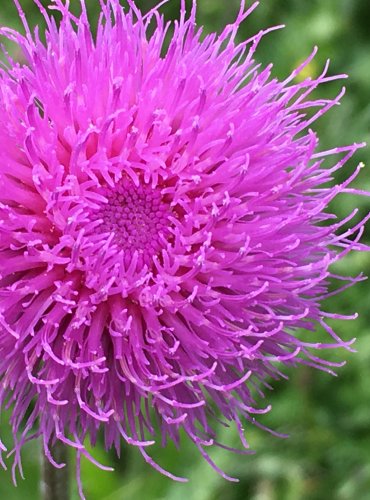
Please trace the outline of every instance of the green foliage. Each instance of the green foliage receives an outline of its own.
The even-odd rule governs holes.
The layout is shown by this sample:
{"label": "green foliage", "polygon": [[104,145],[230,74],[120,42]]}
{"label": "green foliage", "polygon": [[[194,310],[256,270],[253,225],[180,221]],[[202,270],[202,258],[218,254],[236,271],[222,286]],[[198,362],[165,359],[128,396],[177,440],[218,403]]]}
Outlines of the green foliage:
{"label": "green foliage", "polygon": [[[273,382],[274,391],[267,395],[273,406],[273,411],[261,419],[262,423],[291,436],[287,441],[279,439],[246,424],[246,435],[257,455],[242,457],[215,449],[211,454],[217,463],[229,473],[240,477],[240,484],[228,483],[221,478],[204,462],[190,443],[184,438],[180,452],[169,446],[163,450],[158,444],[152,451],[152,456],[175,473],[189,477],[190,482],[186,484],[175,483],[154,471],[142,460],[138,451],[124,446],[120,460],[104,452],[102,442],[93,452],[97,459],[115,466],[115,473],[100,472],[88,462],[83,461],[83,482],[88,500],[183,500],[220,500],[225,498],[232,500],[370,500],[370,315],[368,307],[369,287],[366,282],[327,302],[329,311],[360,312],[360,318],[354,322],[333,324],[344,339],[357,338],[357,354],[331,353],[332,360],[347,360],[349,364],[338,370],[338,378],[303,367],[288,373],[290,381]],[[369,140],[370,106],[370,33],[368,26],[370,7],[368,0],[310,0],[262,0],[260,7],[243,25],[238,38],[245,38],[267,26],[285,23],[287,28],[269,35],[261,44],[258,56],[262,63],[275,62],[275,76],[283,77],[308,55],[315,44],[320,47],[319,55],[307,70],[313,75],[318,74],[327,58],[332,58],[331,73],[348,73],[347,92],[342,105],[321,119],[315,128],[320,133],[324,147]],[[30,500],[41,498],[38,491],[39,471],[39,444],[30,443],[25,446],[23,460],[26,481],[20,480],[17,490],[12,487],[10,471],[0,473],[0,498],[15,500],[26,498]],[[219,29],[234,18],[239,8],[239,0],[199,0],[198,24],[204,24],[206,32]],[[354,275],[362,270],[370,274],[370,254],[349,256],[338,270]],[[0,24],[22,29],[12,0],[1,0]],[[358,203],[363,213],[370,208],[367,199],[356,200],[344,196],[333,203],[333,210],[341,216],[348,214],[354,203]],[[367,165],[357,182],[358,186],[370,188],[370,153],[369,149],[361,151],[347,168],[355,167],[355,162],[363,161]],[[32,0],[21,0],[31,25],[43,23]],[[220,429],[220,434],[229,445],[239,446],[235,429]],[[11,436],[6,422],[9,414],[3,414],[1,422],[1,434],[6,444],[11,445]],[[162,9],[168,17],[176,18],[180,0],[173,0]],[[321,95],[332,96],[341,89],[339,82],[320,89]],[[143,10],[156,2],[151,0],[136,0]],[[91,14],[96,16],[99,0],[90,0]],[[74,486],[74,499],[78,495]]]}

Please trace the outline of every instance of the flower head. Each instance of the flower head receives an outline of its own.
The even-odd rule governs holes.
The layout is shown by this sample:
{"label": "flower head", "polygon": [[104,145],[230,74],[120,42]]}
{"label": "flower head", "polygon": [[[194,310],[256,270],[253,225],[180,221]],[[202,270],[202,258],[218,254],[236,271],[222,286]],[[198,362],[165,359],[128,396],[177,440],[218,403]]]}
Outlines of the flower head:
{"label": "flower head", "polygon": [[[254,415],[270,409],[258,407],[253,394],[268,378],[280,376],[281,365],[307,364],[330,372],[332,364],[314,355],[314,350],[337,346],[351,349],[328,325],[320,302],[329,294],[330,265],[354,249],[360,250],[364,220],[347,227],[355,212],[340,222],[325,209],[337,194],[355,192],[349,186],[361,166],[340,185],[329,186],[334,171],[342,167],[361,145],[353,145],[320,152],[317,134],[308,127],[341,99],[342,92],[333,101],[309,99],[318,85],[344,76],[327,76],[327,66],[317,79],[294,80],[316,52],[283,82],[270,77],[270,67],[262,69],[252,59],[264,31],[241,43],[236,42],[237,29],[256,5],[246,10],[243,1],[236,21],[219,34],[202,37],[195,25],[196,4],[187,16],[184,0],[171,36],[157,6],[144,16],[131,0],[126,11],[117,0],[101,1],[101,17],[93,37],[83,0],[78,18],[69,9],[69,1],[54,0],[50,8],[61,12],[60,25],[35,0],[47,22],[46,43],[30,30],[17,0],[26,35],[2,27],[0,33],[17,44],[24,55],[21,64],[9,59],[0,74],[0,337],[0,404],[13,403],[11,422],[15,439],[16,461],[19,465],[20,449],[29,438],[42,436],[46,455],[53,460],[48,448],[58,439],[93,460],[83,446],[86,436],[94,443],[100,429],[104,434],[106,447],[119,449],[122,440],[138,448],[149,464],[173,478],[150,458],[147,449],[159,435],[178,444],[182,428],[216,470],[204,447],[217,442],[214,413],[237,426],[243,445],[248,448],[243,433],[243,421],[256,422]],[[329,344],[315,343],[315,331],[320,324],[330,336]],[[312,344],[301,341],[298,329],[311,330]],[[326,157],[334,155],[332,166],[322,164]]]}

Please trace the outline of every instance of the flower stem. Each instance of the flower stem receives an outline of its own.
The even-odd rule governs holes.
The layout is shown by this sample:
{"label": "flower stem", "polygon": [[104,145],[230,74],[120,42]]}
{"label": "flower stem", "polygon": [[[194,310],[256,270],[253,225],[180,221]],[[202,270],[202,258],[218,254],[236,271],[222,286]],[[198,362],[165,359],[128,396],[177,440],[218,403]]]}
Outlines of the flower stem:
{"label": "flower stem", "polygon": [[70,497],[69,492],[69,473],[68,452],[67,447],[60,442],[59,441],[51,448],[51,452],[55,461],[58,463],[64,463],[67,465],[60,469],[56,468],[51,464],[42,451],[42,468],[41,491],[41,498],[44,500],[69,500]]}

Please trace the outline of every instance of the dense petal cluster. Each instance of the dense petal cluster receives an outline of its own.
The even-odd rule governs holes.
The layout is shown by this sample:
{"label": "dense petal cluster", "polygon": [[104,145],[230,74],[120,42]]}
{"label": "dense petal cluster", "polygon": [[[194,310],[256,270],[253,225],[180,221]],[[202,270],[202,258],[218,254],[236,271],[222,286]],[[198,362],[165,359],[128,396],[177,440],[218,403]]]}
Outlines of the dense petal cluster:
{"label": "dense petal cluster", "polygon": [[[333,172],[341,168],[361,144],[321,152],[311,124],[340,100],[342,93],[332,100],[310,100],[310,94],[321,84],[344,76],[327,76],[327,66],[317,79],[295,79],[315,53],[283,82],[270,77],[270,67],[262,68],[252,58],[264,31],[241,43],[236,42],[238,27],[254,8],[246,10],[243,3],[236,21],[219,34],[202,35],[195,25],[196,6],[187,15],[183,1],[179,18],[172,26],[164,21],[157,6],[144,16],[130,0],[126,10],[115,0],[101,1],[101,17],[93,37],[83,0],[79,17],[69,12],[69,1],[54,0],[51,7],[62,15],[59,25],[36,0],[47,24],[46,41],[30,31],[21,8],[16,1],[26,32],[24,36],[6,27],[0,33],[17,44],[23,56],[19,63],[6,54],[7,64],[0,72],[0,405],[12,404],[12,424],[15,442],[15,463],[20,465],[20,449],[28,439],[41,436],[50,461],[49,448],[57,439],[77,449],[77,456],[89,456],[83,444],[87,436],[93,444],[102,429],[107,447],[119,450],[122,439],[140,450],[146,461],[173,478],[150,458],[146,449],[159,435],[178,444],[182,428],[211,464],[203,447],[218,443],[213,424],[219,417],[236,424],[244,447],[249,448],[243,434],[244,420],[256,423],[254,414],[264,412],[253,399],[270,377],[279,377],[281,366],[302,363],[330,371],[331,365],[314,354],[314,348],[349,347],[328,325],[320,302],[329,293],[330,265],[354,249],[359,249],[364,220],[350,225],[356,211],[340,222],[325,209],[338,193],[353,192],[349,186],[361,166],[342,184],[329,187]],[[303,342],[297,332],[302,328],[314,332],[320,324],[329,332],[328,344]],[[329,155],[335,155],[331,166],[322,163]]]}

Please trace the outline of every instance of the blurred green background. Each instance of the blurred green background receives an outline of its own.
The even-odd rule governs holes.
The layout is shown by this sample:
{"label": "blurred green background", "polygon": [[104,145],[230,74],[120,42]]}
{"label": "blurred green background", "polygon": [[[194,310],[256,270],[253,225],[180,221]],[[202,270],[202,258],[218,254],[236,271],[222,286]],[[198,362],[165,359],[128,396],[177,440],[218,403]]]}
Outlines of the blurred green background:
{"label": "blurred green background", "polygon": [[[138,452],[126,446],[119,461],[113,454],[107,455],[102,447],[95,448],[94,455],[104,463],[115,466],[115,473],[102,472],[87,462],[83,462],[83,481],[87,500],[219,500],[370,500],[370,339],[369,284],[365,282],[326,303],[329,311],[360,312],[360,317],[355,322],[332,322],[343,339],[357,337],[356,354],[341,352],[330,353],[331,360],[348,360],[347,365],[338,370],[338,378],[303,367],[296,370],[285,370],[290,380],[272,383],[274,390],[266,395],[273,408],[272,412],[259,420],[279,431],[290,433],[290,439],[281,440],[246,424],[246,435],[257,455],[243,457],[215,449],[211,457],[230,474],[241,478],[238,484],[226,482],[207,465],[188,441],[183,439],[181,452],[177,452],[172,445],[165,449],[152,447],[151,454],[174,473],[189,477],[190,483],[180,484],[163,477],[144,462]],[[262,0],[260,6],[244,24],[239,34],[240,40],[268,26],[285,23],[286,29],[269,34],[261,43],[257,58],[263,63],[274,62],[274,75],[283,78],[309,54],[314,44],[320,46],[319,54],[306,71],[315,77],[320,71],[328,57],[332,60],[330,74],[347,72],[351,78],[346,81],[347,93],[342,103],[313,126],[321,135],[323,148],[370,140],[370,0]],[[0,473],[0,499],[39,499],[39,451],[37,443],[30,443],[24,447],[23,460],[26,481],[20,480],[16,490],[12,485],[10,471]],[[204,25],[206,32],[215,31],[234,19],[239,7],[239,0],[198,0],[198,25]],[[354,276],[362,270],[370,275],[370,254],[350,255],[336,270]],[[367,164],[357,181],[358,186],[370,188],[370,153],[368,148],[360,151],[337,180],[344,178],[359,161]],[[363,214],[369,209],[369,199],[342,195],[332,206],[339,216],[347,215],[356,204]],[[1,0],[0,24],[21,28],[12,0]],[[31,26],[42,22],[32,0],[21,0]],[[335,96],[343,82],[333,82],[318,90],[321,96]],[[178,16],[179,0],[172,0],[162,9],[170,19]],[[8,446],[12,444],[5,413],[1,420],[1,437]],[[238,447],[238,439],[234,430],[220,428],[219,434]],[[96,16],[99,0],[87,0],[92,17]],[[145,10],[156,2],[137,0],[137,4]],[[73,499],[78,497],[73,484]]]}

